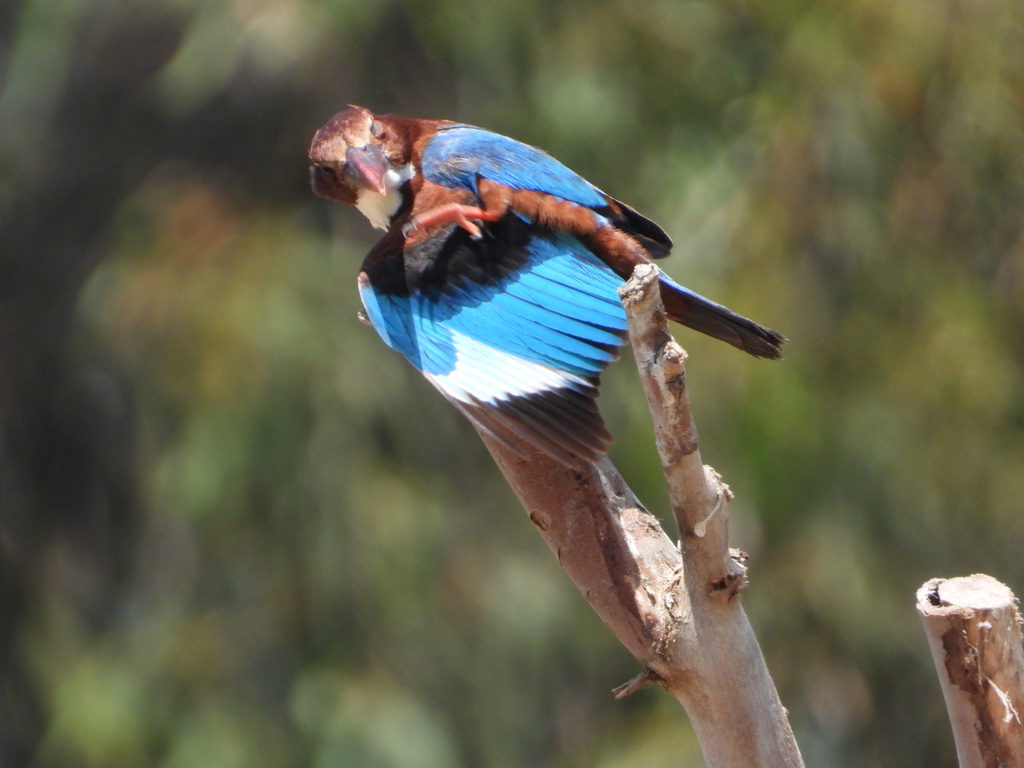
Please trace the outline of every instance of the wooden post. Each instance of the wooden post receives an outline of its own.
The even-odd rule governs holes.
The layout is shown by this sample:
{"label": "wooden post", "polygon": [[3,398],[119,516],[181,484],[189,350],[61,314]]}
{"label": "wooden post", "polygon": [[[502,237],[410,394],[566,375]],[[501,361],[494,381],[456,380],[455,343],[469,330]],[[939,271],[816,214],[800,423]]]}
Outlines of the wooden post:
{"label": "wooden post", "polygon": [[728,504],[733,496],[714,471],[702,464],[685,385],[685,354],[671,337],[660,298],[657,266],[641,265],[621,292],[630,326],[630,336],[654,418],[659,449],[681,535],[680,545],[674,544],[630,490],[607,458],[580,473],[565,467],[523,443],[512,450],[481,432],[481,436],[534,524],[581,593],[613,633],[644,667],[638,676],[616,690],[625,696],[654,681],[662,685],[682,703],[690,718],[709,768],[801,768],[802,758],[759,647],[739,600],[744,569],[728,548]]}
{"label": "wooden post", "polygon": [[925,583],[917,592],[917,607],[927,635],[952,726],[961,768],[1018,768],[1024,765],[1024,653],[1017,602],[1010,589],[990,576],[978,574],[949,580],[933,579]]}

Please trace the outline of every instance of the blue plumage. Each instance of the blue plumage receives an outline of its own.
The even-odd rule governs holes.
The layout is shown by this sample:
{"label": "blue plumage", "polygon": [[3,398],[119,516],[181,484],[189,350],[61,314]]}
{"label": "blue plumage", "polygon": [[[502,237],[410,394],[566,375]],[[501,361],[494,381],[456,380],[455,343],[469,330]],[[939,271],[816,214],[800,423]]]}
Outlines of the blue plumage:
{"label": "blue plumage", "polygon": [[432,376],[467,375],[459,369],[460,340],[469,339],[524,361],[523,374],[516,380],[503,383],[483,381],[467,390],[477,401],[496,402],[512,391],[528,391],[530,375],[536,375],[536,365],[551,368],[551,380],[596,377],[614,358],[626,331],[625,315],[615,293],[622,280],[575,239],[556,233],[538,233],[524,246],[525,258],[517,270],[494,282],[438,291],[417,291],[402,296],[378,292],[367,279],[360,289],[368,317],[389,346],[405,355],[418,369]]}
{"label": "blue plumage", "polygon": [[[364,260],[358,283],[368,319],[388,345],[402,354],[479,428],[521,451],[520,438],[565,464],[576,467],[598,458],[611,438],[595,405],[599,375],[617,356],[627,328],[616,290],[637,264],[666,255],[673,243],[657,224],[605,193],[539,149],[488,131],[457,123],[376,115],[355,106],[331,119],[316,135],[310,150],[313,189],[319,194],[355,206],[386,233]],[[662,276],[661,293],[670,318],[759,356],[777,358],[783,337]]]}
{"label": "blue plumage", "polygon": [[534,147],[492,132],[470,126],[456,125],[439,131],[428,142],[423,152],[422,173],[427,180],[443,186],[477,192],[478,178],[485,178],[514,189],[541,191],[589,208],[607,206],[606,199],[597,188],[546,153]]}

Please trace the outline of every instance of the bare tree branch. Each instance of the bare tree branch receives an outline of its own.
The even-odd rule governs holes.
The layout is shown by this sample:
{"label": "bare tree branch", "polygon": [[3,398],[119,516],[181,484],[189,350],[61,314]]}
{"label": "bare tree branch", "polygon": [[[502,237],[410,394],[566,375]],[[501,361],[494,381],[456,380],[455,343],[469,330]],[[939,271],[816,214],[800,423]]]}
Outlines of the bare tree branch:
{"label": "bare tree branch", "polygon": [[1024,765],[1024,653],[1017,602],[1010,589],[990,576],[977,574],[948,580],[932,579],[919,588],[917,606],[927,635],[952,726],[961,768],[1009,768]]}
{"label": "bare tree branch", "polygon": [[797,768],[804,765],[787,719],[738,596],[744,570],[728,550],[728,503],[732,495],[714,471],[702,465],[685,385],[684,352],[670,337],[658,288],[657,267],[641,265],[622,292],[630,326],[630,334],[655,421],[658,445],[682,539],[678,548],[636,498],[607,458],[582,472],[570,469],[520,443],[510,448],[481,433],[496,462],[570,579],[613,633],[644,667],[642,673],[616,690],[625,696],[650,682],[659,682],[683,704],[693,725],[709,768]]}

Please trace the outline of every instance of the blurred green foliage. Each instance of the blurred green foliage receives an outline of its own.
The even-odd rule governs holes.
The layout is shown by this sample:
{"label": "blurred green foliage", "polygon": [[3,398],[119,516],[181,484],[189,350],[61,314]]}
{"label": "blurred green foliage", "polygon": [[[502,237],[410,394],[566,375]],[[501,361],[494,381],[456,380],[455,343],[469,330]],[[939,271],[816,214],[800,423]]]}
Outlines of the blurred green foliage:
{"label": "blurred green foliage", "polygon": [[[912,598],[924,579],[985,571],[1024,591],[1024,6],[1017,0],[649,0],[449,0],[206,0],[16,0],[0,8],[0,746],[2,766],[220,768],[274,766],[619,768],[700,764],[699,750],[678,706],[655,688],[618,703],[606,692],[637,671],[561,574],[467,424],[356,316],[355,269],[376,236],[358,214],[313,198],[306,187],[305,148],[316,127],[345,105],[473,122],[539,145],[664,225],[678,245],[666,269],[688,285],[788,334],[786,360],[765,364],[682,330],[705,456],[735,489],[734,543],[752,553],[752,583],[744,598],[809,764],[840,766],[955,766],[955,753]],[[663,510],[664,494],[636,375],[625,360],[606,376],[601,405],[618,438],[613,456],[642,499]]]}

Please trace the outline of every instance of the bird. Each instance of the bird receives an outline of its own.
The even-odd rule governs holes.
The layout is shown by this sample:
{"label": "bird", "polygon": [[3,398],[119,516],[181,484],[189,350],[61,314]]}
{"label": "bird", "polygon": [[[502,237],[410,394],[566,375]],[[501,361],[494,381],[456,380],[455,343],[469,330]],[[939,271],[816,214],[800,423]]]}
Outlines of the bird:
{"label": "bird", "polygon": [[[357,279],[365,317],[388,346],[405,356],[474,425],[522,456],[525,444],[577,470],[605,454],[612,438],[596,405],[600,375],[617,357],[627,335],[626,317],[616,292],[637,265],[669,255],[673,242],[663,229],[630,206],[610,196],[542,150],[489,130],[449,120],[406,118],[351,105],[328,120],[314,135],[309,150],[311,188],[318,196],[356,207],[383,235],[364,259]],[[779,358],[786,337],[692,291],[659,272],[661,296],[670,319],[732,345],[756,357]]]}

